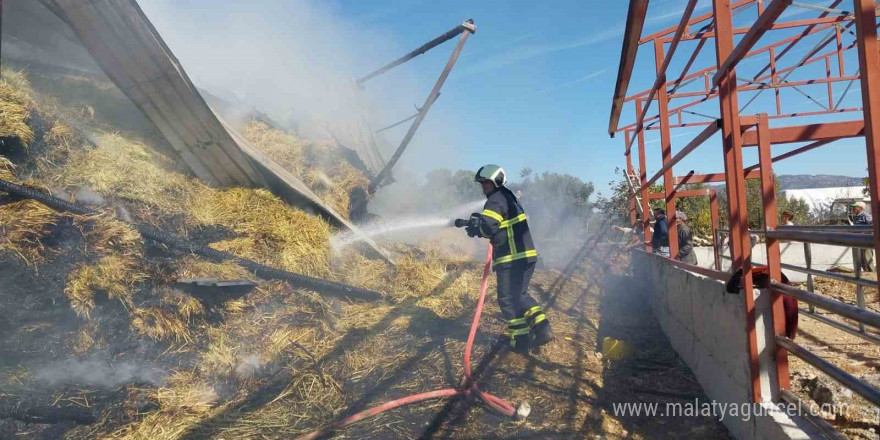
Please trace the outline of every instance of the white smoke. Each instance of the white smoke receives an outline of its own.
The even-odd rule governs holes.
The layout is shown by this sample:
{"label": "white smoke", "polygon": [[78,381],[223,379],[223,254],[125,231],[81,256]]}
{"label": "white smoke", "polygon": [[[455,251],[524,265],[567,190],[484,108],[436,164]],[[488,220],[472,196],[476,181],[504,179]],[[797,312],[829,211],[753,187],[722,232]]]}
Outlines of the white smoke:
{"label": "white smoke", "polygon": [[64,384],[98,386],[106,388],[110,388],[133,381],[156,385],[160,384],[165,375],[165,371],[139,363],[127,361],[115,363],[97,359],[82,360],[72,358],[50,364],[43,368],[37,370],[35,377],[36,381],[52,386]]}

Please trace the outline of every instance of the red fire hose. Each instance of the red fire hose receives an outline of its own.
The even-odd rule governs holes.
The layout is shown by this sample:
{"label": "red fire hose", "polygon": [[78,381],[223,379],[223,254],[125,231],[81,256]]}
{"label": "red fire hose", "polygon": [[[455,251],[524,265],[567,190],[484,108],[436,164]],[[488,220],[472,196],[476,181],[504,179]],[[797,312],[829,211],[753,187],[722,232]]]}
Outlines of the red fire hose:
{"label": "red fire hose", "polygon": [[509,403],[498,397],[482,391],[472,379],[470,361],[474,341],[482,312],[486,294],[491,264],[492,248],[490,244],[487,254],[480,287],[480,293],[464,353],[463,364],[466,381],[463,389],[459,390],[452,388],[421,393],[390,401],[355,414],[338,421],[329,426],[298,437],[296,440],[313,440],[366,418],[374,416],[391,409],[426,400],[444,397],[463,396],[468,396],[472,393],[480,398],[488,407],[501,414],[511,418],[516,417],[524,418],[528,415],[529,407],[527,403],[523,403],[518,411]]}

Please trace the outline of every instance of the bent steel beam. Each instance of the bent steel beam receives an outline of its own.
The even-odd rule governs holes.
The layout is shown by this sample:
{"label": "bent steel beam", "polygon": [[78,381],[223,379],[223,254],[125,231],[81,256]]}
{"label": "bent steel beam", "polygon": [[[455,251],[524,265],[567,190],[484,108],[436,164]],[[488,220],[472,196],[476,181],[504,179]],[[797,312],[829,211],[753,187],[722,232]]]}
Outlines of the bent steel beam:
{"label": "bent steel beam", "polygon": [[457,60],[469,36],[476,32],[476,26],[473,25],[473,20],[468,20],[455,30],[461,29],[459,39],[442,72],[420,110],[401,142],[396,151],[383,168],[369,184],[368,190],[370,194],[374,193],[387,177],[406,149],[433,104],[440,94],[440,91]]}
{"label": "bent steel beam", "polygon": [[612,107],[608,130],[611,137],[616,133],[623,104],[631,77],[638,48],[638,39],[641,34],[648,5],[648,0],[630,0],[622,47],[617,79],[612,100]]}
{"label": "bent steel beam", "polygon": [[394,68],[406,62],[459,35],[465,30],[475,31],[475,27],[473,27],[473,20],[469,19],[463,23],[451,29],[398,59],[356,80],[356,84],[360,87],[367,81],[385,73]]}

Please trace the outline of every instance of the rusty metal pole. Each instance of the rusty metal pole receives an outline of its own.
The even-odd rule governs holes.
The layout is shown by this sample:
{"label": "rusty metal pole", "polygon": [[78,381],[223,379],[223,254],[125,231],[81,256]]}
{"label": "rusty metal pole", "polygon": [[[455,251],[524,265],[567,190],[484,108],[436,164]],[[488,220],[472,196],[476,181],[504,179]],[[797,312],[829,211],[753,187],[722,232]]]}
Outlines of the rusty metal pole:
{"label": "rusty metal pole", "polygon": [[[858,53],[864,124],[864,131],[866,143],[870,193],[871,213],[874,219],[873,226],[873,231],[875,255],[880,255],[880,177],[878,173],[880,169],[880,46],[877,39],[878,35],[875,14],[875,6],[873,0],[853,0],[858,47]],[[880,299],[880,288],[878,288],[878,299]]]}
{"label": "rusty metal pole", "polygon": [[[650,223],[651,212],[649,202],[649,188],[642,189],[641,197],[642,201],[643,224],[645,241],[645,250],[650,252],[651,250],[647,243],[649,240],[648,232]],[[643,188],[647,181],[647,172],[645,147],[644,130],[640,130],[637,134],[638,148],[640,169],[639,174],[640,184]],[[642,109],[642,101],[638,98],[635,103],[636,118],[640,117]]]}
{"label": "rusty metal pole", "polygon": [[462,24],[463,29],[457,43],[440,76],[437,80],[430,94],[429,94],[418,115],[415,119],[395,152],[381,171],[370,183],[368,189],[370,194],[373,194],[383,181],[387,178],[394,166],[400,158],[415,134],[426,115],[434,102],[439,95],[440,91],[457,60],[468,38],[477,29],[471,24],[466,22]]}
{"label": "rusty metal pole", "polygon": [[[743,269],[742,283],[746,313],[746,328],[748,336],[749,365],[752,397],[754,402],[761,402],[761,395],[754,298],[752,291],[753,285],[753,277],[751,261],[751,251],[746,210],[745,181],[742,157],[742,137],[736,88],[736,68],[727,70],[720,79],[719,88],[719,101],[723,127],[722,131],[727,195],[728,193],[730,235],[732,267]],[[733,27],[730,0],[713,0],[713,12],[716,30],[716,57],[718,68],[729,57],[733,50]]]}
{"label": "rusty metal pole", "polygon": [[717,231],[719,227],[719,206],[715,189],[711,189],[709,197],[713,244],[713,249],[715,270],[721,271],[721,263],[720,259],[718,235]]}
{"label": "rusty metal pole", "polygon": [[[761,195],[763,207],[764,230],[774,230],[778,227],[777,212],[777,202],[775,188],[775,180],[772,170],[772,159],[768,117],[766,113],[757,114],[757,125],[761,190]],[[767,263],[770,276],[773,281],[781,282],[781,261],[779,239],[767,237],[766,241]],[[785,314],[783,304],[783,297],[777,291],[771,291],[771,306],[774,335],[786,336]],[[787,351],[782,347],[777,345],[775,354],[776,372],[779,388],[784,389],[789,389],[789,373]]]}
{"label": "rusty metal pole", "polygon": [[[664,168],[672,157],[671,138],[669,124],[668,91],[665,85],[666,81],[663,69],[664,54],[663,43],[659,40],[654,40],[655,61],[657,74],[662,76],[659,81],[661,85],[657,91],[657,98],[660,126],[662,161]],[[678,258],[678,251],[679,247],[675,214],[675,199],[673,193],[674,188],[673,167],[670,167],[663,175],[668,227],[669,257],[674,259]]]}

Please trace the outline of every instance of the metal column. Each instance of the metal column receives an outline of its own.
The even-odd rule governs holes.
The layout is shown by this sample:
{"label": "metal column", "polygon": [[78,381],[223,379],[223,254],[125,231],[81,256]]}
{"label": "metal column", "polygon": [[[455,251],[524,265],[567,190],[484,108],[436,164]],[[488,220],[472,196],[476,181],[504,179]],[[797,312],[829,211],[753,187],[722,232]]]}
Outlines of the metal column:
{"label": "metal column", "polygon": [[[757,115],[757,131],[759,143],[759,161],[761,177],[761,195],[763,207],[764,230],[774,230],[778,227],[777,214],[777,203],[775,189],[775,181],[772,170],[771,144],[769,138],[769,126],[766,112]],[[781,261],[779,240],[771,237],[766,237],[767,264],[772,281],[781,282]],[[773,329],[775,335],[786,336],[786,321],[783,303],[783,296],[772,290],[771,295]],[[784,389],[789,389],[789,373],[787,351],[782,347],[777,345],[775,354],[776,362],[776,372],[779,388]]]}
{"label": "metal column", "polygon": [[[873,231],[875,255],[880,255],[880,177],[878,173],[880,169],[880,45],[878,41],[875,13],[875,6],[873,0],[853,0],[858,45],[857,49],[860,66],[860,77],[864,123],[864,133],[866,142],[871,210],[874,219],[873,226]],[[880,296],[880,287],[877,294]]]}
{"label": "metal column", "polygon": [[[722,123],[723,147],[729,209],[731,256],[734,268],[739,268],[743,270],[742,282],[746,312],[748,340],[749,365],[753,402],[761,402],[761,396],[754,299],[752,292],[753,278],[751,263],[751,250],[747,220],[745,190],[745,176],[743,172],[742,149],[742,137],[737,96],[736,70],[733,68],[726,71],[720,79],[719,88],[719,100]],[[729,57],[733,50],[733,30],[730,0],[713,0],[713,7],[715,18],[716,36],[715,40],[717,64],[719,66]]]}
{"label": "metal column", "polygon": [[[658,81],[661,85],[657,91],[657,97],[660,126],[662,161],[664,167],[669,163],[672,157],[671,140],[669,124],[668,94],[665,85],[665,74],[663,70],[663,62],[664,58],[663,43],[659,40],[654,40],[655,62],[658,76]],[[672,166],[663,175],[664,189],[668,226],[668,234],[670,258],[677,258],[679,248],[675,215],[675,202],[673,194],[674,184]]]}

